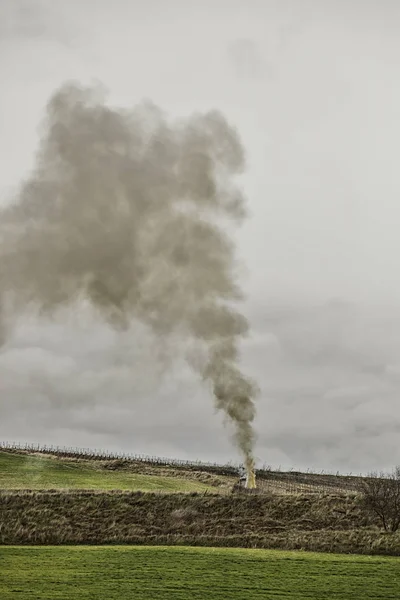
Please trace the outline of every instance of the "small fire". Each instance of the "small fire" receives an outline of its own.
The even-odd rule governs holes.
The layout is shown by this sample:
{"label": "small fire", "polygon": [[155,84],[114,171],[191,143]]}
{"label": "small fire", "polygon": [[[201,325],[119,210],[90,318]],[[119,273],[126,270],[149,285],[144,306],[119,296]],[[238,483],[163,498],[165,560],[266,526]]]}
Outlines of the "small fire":
{"label": "small fire", "polygon": [[246,468],[247,474],[245,486],[248,489],[255,489],[256,487],[256,482],[254,466],[254,462],[253,458],[249,458],[246,462]]}

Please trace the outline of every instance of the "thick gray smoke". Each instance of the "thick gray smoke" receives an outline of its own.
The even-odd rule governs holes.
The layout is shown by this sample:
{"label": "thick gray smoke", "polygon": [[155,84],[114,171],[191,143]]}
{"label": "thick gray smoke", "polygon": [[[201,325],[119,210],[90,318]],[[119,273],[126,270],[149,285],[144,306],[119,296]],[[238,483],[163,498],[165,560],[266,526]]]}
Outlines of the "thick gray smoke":
{"label": "thick gray smoke", "polygon": [[[231,179],[244,169],[243,150],[237,135],[218,112],[196,114],[184,121],[169,123],[159,109],[147,103],[128,111],[106,107],[101,91],[68,84],[55,93],[48,104],[43,136],[33,173],[23,185],[16,201],[1,212],[1,256],[0,287],[3,302],[8,299],[15,313],[31,304],[38,306],[44,315],[85,296],[102,316],[116,328],[125,328],[134,319],[140,320],[160,336],[176,335],[197,340],[204,359],[192,362],[205,380],[211,383],[218,408],[224,411],[235,425],[237,443],[248,461],[252,457],[255,385],[241,373],[238,364],[238,340],[248,331],[247,321],[232,306],[242,296],[235,280],[234,246],[221,227],[224,217],[239,221],[245,216],[244,199]],[[6,334],[0,317],[0,336]]]}

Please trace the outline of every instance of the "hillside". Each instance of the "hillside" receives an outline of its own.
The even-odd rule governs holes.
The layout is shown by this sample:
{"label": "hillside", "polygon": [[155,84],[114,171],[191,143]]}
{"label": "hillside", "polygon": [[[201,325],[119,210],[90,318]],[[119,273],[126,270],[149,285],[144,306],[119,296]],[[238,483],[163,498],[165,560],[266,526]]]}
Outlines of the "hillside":
{"label": "hillside", "polygon": [[400,532],[391,535],[382,533],[379,521],[363,510],[356,477],[257,470],[257,494],[233,493],[233,486],[237,479],[237,470],[231,465],[215,465],[130,457],[78,454],[70,451],[44,452],[39,449],[4,448],[0,450],[0,544],[112,544],[222,546],[339,552],[348,553],[400,555]]}
{"label": "hillside", "polygon": [[131,470],[115,469],[113,464],[107,461],[94,461],[62,458],[46,455],[4,451],[0,451],[0,489],[16,490],[21,489],[82,489],[105,490],[131,490],[177,492],[201,492],[215,488],[217,477],[193,473],[190,478],[181,473],[161,471],[157,472],[146,470],[145,465],[138,473]]}
{"label": "hillside", "polygon": [[192,493],[188,494],[171,494],[132,492],[56,491],[4,492],[0,493],[0,544],[97,544],[179,545],[293,549],[368,554],[383,554],[400,555],[400,534],[383,535],[376,519],[366,515],[361,508],[359,495],[255,495],[239,494],[229,495]]}
{"label": "hillside", "polygon": [[[164,459],[153,457],[142,457],[85,451],[63,448],[13,447],[2,443],[0,447],[0,489],[46,489],[53,488],[92,489],[111,489],[153,491],[203,491],[207,488],[224,493],[229,492],[238,478],[238,470],[236,466]],[[332,493],[353,492],[357,490],[360,477],[328,474],[275,471],[269,468],[256,469],[258,491],[283,494],[302,493]]]}

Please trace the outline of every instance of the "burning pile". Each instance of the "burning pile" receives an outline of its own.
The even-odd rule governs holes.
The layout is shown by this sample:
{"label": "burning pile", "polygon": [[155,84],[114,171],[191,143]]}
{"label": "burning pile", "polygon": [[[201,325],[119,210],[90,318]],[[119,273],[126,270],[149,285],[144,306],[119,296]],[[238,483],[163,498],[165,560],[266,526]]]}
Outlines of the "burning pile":
{"label": "burning pile", "polygon": [[247,476],[246,477],[246,482],[245,487],[248,489],[254,489],[256,488],[256,484],[255,469],[254,460],[250,457],[247,462],[246,465]]}
{"label": "burning pile", "polygon": [[244,489],[252,490],[256,489],[256,481],[255,474],[254,461],[251,457],[244,465],[239,468],[239,483],[235,484],[234,490]]}

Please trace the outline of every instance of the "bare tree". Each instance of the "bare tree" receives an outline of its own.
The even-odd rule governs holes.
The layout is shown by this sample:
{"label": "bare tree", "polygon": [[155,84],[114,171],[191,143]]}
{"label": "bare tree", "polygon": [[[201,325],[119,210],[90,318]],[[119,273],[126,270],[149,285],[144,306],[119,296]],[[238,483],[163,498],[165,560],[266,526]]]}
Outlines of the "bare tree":
{"label": "bare tree", "polygon": [[400,466],[397,466],[391,474],[382,473],[378,474],[375,472],[370,474],[360,482],[361,490],[363,494],[364,505],[366,509],[378,516],[386,532],[396,532],[400,526]]}

